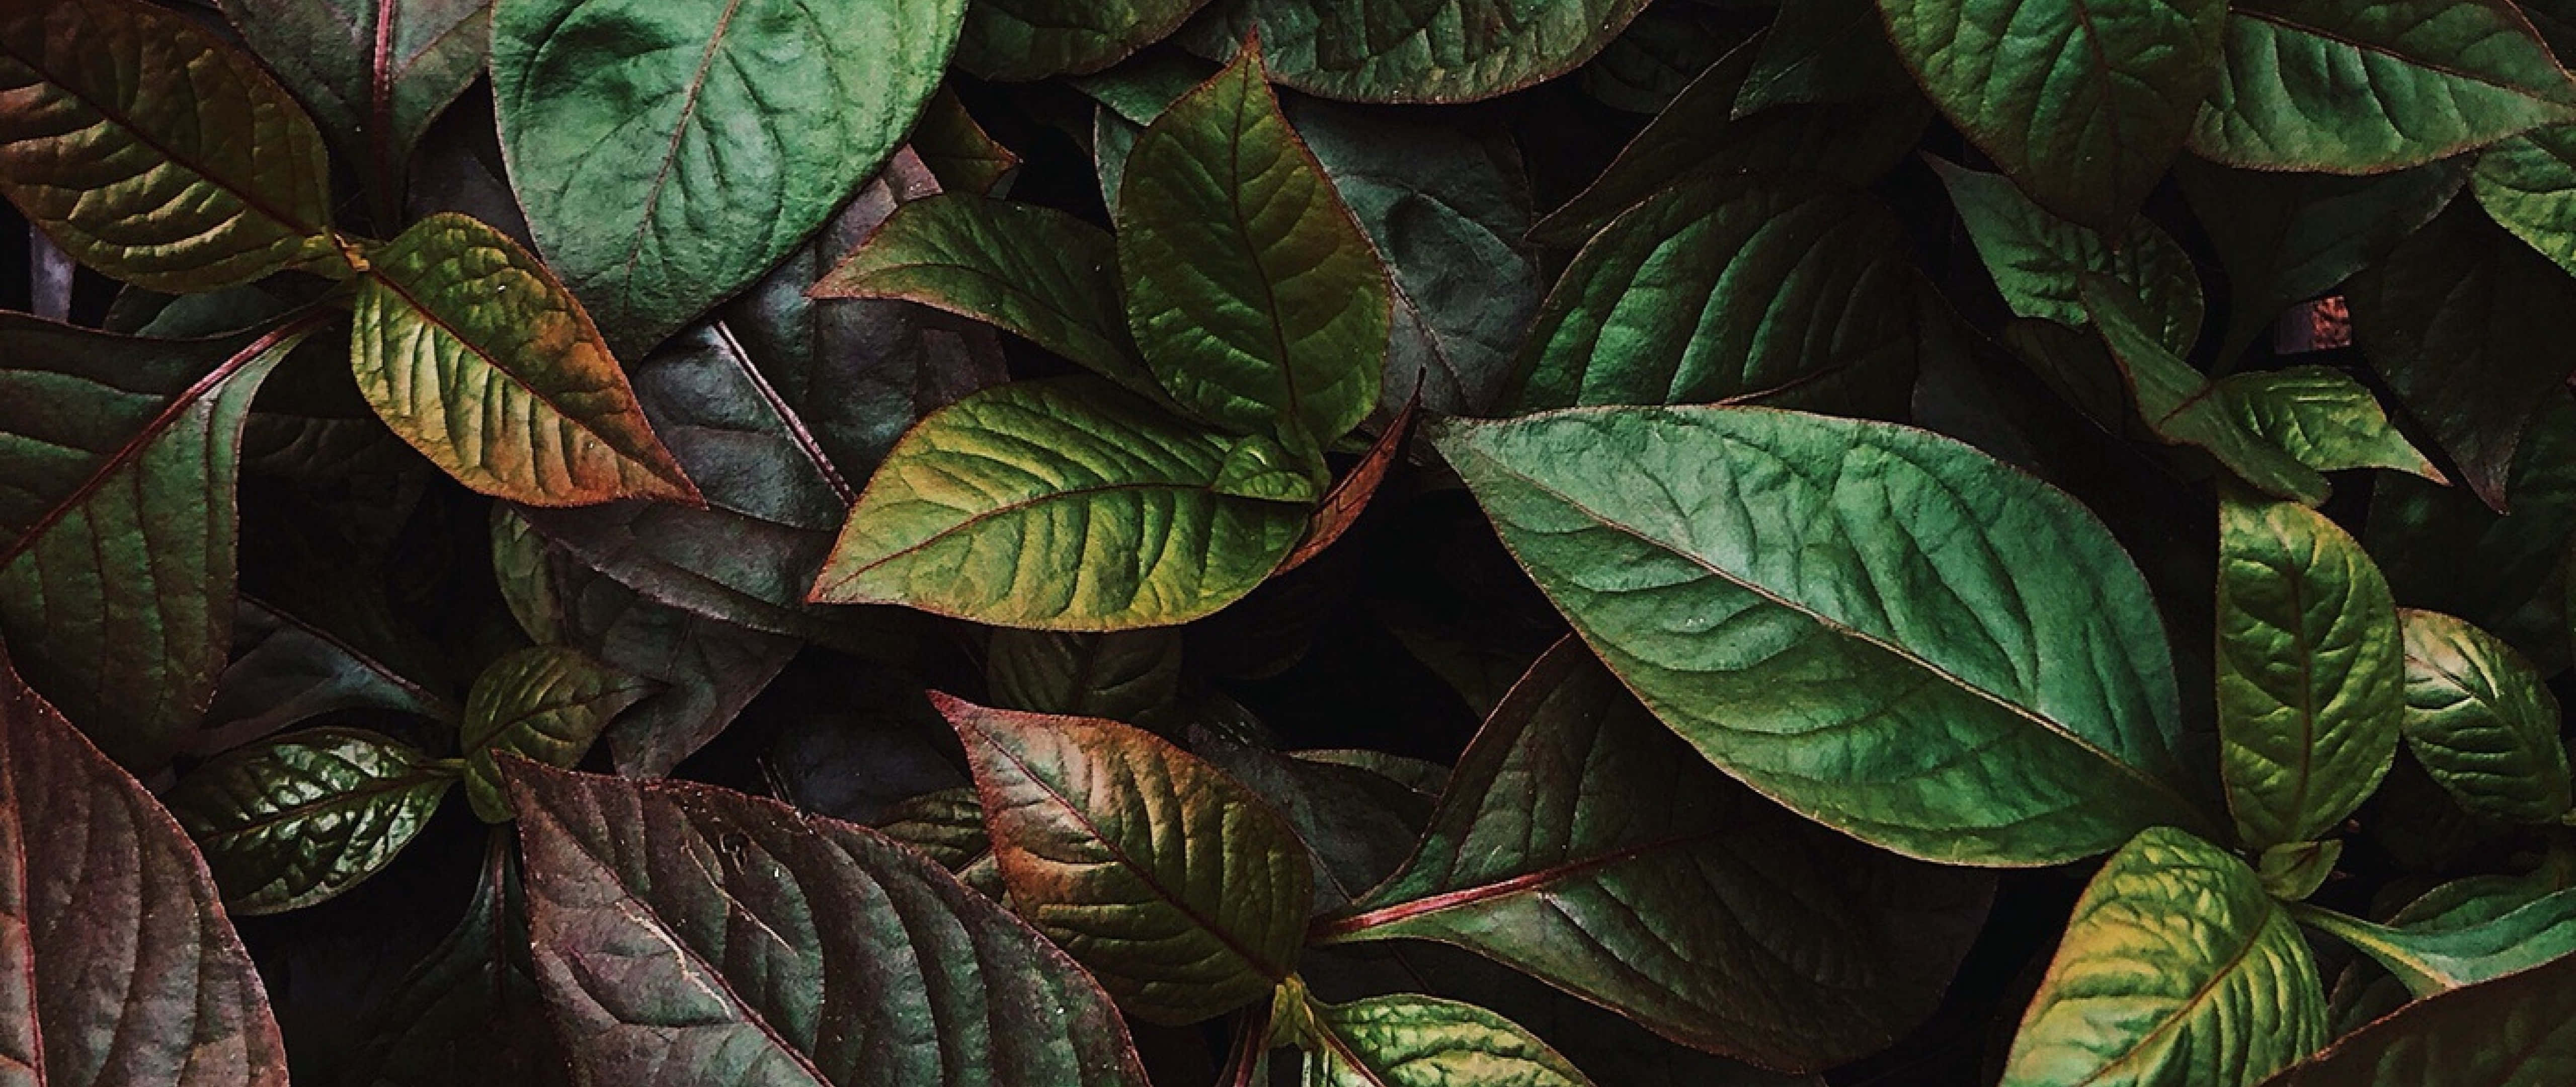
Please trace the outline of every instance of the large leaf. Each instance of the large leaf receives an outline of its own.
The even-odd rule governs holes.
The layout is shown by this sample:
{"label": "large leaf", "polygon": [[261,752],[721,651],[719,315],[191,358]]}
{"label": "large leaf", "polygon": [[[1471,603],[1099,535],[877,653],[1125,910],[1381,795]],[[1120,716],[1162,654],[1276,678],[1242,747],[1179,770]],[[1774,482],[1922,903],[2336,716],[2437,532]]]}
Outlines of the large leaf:
{"label": "large leaf", "polygon": [[2181,792],[2180,718],[2169,650],[2144,580],[2099,522],[2070,498],[1963,445],[1909,428],[1757,409],[1581,409],[1447,429],[1440,444],[1518,559],[1606,662],[1668,724],[1723,769],[1795,810],[1901,854],[1973,864],[2048,864],[2107,850],[2149,825],[2203,823]]}
{"label": "large leaf", "polygon": [[2005,1087],[2057,1087],[2079,1083],[2189,1084],[2193,1087],[2245,1087],[2308,1056],[2325,1041],[2325,1001],[2308,947],[2283,909],[2265,894],[2252,869],[2225,851],[2170,827],[2145,831],[2102,866],[2075,907],[2067,931],[2016,1036],[2002,1082]]}
{"label": "large leaf", "polygon": [[1098,985],[1030,928],[911,850],[863,828],[810,816],[780,804],[702,786],[564,773],[513,760],[503,766],[520,822],[538,980],[585,1081],[673,1087],[1080,1087],[1145,1084],[1124,1027]]}
{"label": "large leaf", "polygon": [[140,785],[112,764],[49,705],[21,683],[0,654],[0,871],[0,1053],[18,1084],[115,1084],[136,1087],[286,1087],[286,1058],[262,983],[218,901],[216,888],[181,828]]}
{"label": "large leaf", "polygon": [[1494,0],[1221,0],[1183,31],[1182,41],[1203,53],[1219,53],[1256,34],[1280,83],[1329,98],[1379,102],[1462,102],[1501,95],[1569,71],[1598,52],[1647,6],[1646,0],[1569,0],[1533,5]]}
{"label": "large leaf", "polygon": [[1055,75],[1088,73],[1105,68],[1177,29],[1205,0],[977,0],[967,6],[962,37],[957,45],[956,66],[985,79],[1032,80]]}
{"label": "large leaf", "polygon": [[2505,0],[2240,0],[2229,9],[2222,75],[2193,125],[2189,144],[2198,155],[2237,166],[2347,174],[2380,173],[2422,164],[2548,123],[2576,118],[2576,87],[2520,12]]}
{"label": "large leaf", "polygon": [[631,387],[582,307],[531,254],[478,220],[445,213],[414,224],[393,242],[371,253],[354,309],[352,361],[363,394],[391,428],[459,481],[482,492],[537,506],[581,505],[635,496],[697,500],[698,493],[644,418]]}
{"label": "large leaf", "polygon": [[2456,163],[2439,163],[2372,178],[2231,170],[2188,158],[2178,164],[2175,178],[2223,263],[2233,299],[2221,358],[2234,359],[2268,331],[2290,305],[2324,293],[2384,256],[2448,205],[2467,177]]}
{"label": "large leaf", "polygon": [[203,852],[230,909],[250,916],[294,910],[332,898],[385,867],[423,828],[457,777],[408,745],[363,730],[323,727],[234,750],[190,772],[169,795],[170,807]]}
{"label": "large leaf", "polygon": [[1820,1070],[1883,1048],[1931,1013],[1983,921],[1991,884],[1983,875],[1899,859],[1799,819],[1724,777],[1658,723],[1581,644],[1568,640],[1541,659],[1497,708],[1460,760],[1421,843],[1403,868],[1317,932],[1324,940],[1432,939],[1469,948],[1617,1011],[1686,1044],[1774,1068]]}
{"label": "large leaf", "polygon": [[1116,216],[1116,246],[1129,322],[1147,365],[1182,407],[1237,432],[1292,434],[1317,442],[1334,440],[1360,422],[1377,404],[1392,311],[1388,273],[1314,157],[1290,127],[1266,81],[1259,50],[1247,50],[1234,64],[1172,104],[1139,137],[1129,158]]}
{"label": "large leaf", "polygon": [[486,69],[492,0],[223,0],[222,8],[252,49],[298,93],[351,163],[363,163],[364,175],[383,201],[399,195],[411,152],[434,119]]}
{"label": "large leaf", "polygon": [[2152,316],[2127,287],[2105,276],[2085,273],[2082,290],[2085,309],[2102,341],[2126,379],[2132,400],[2149,430],[2165,442],[2198,446],[2245,481],[2268,493],[2311,505],[2325,500],[2329,486],[2322,475],[2245,423],[2218,394],[2219,389],[2159,340]]}
{"label": "large leaf", "polygon": [[2520,822],[2542,822],[2563,816],[2571,807],[2570,763],[2560,735],[2560,704],[2530,662],[2499,639],[2459,619],[2433,612],[2401,610],[2404,641],[2404,737],[2420,763],[2465,809],[2479,815]]}
{"label": "large leaf", "polygon": [[763,274],[813,231],[891,156],[938,84],[963,19],[964,0],[858,0],[812,5],[785,0],[662,3],[651,0],[500,0],[493,14],[492,73],[500,127],[512,182],[541,249],[624,354],[639,354]]}
{"label": "large leaf", "polygon": [[1977,250],[2009,309],[2017,315],[2081,327],[2090,320],[2081,289],[2083,276],[2091,272],[2119,281],[2137,294],[2143,305],[2145,330],[2177,356],[2189,349],[2200,328],[2204,308],[2198,281],[2188,254],[2158,227],[2142,217],[2109,235],[2058,218],[2028,199],[2004,177],[1958,167],[1932,158]]}
{"label": "large leaf", "polygon": [[486,851],[480,882],[461,922],[406,975],[389,999],[371,1011],[361,1027],[363,1040],[340,1083],[346,1087],[448,1087],[463,1083],[511,1084],[515,1087],[557,1087],[568,1082],[568,1068],[542,1006],[530,963],[526,911],[516,855],[506,829],[497,829]]}
{"label": "large leaf", "polygon": [[2411,926],[2375,924],[2329,911],[2305,906],[2293,907],[2293,914],[2309,926],[2338,937],[2384,966],[2418,999],[2503,976],[2576,953],[2576,890],[2563,890],[2540,897],[2495,917],[2474,922]]}
{"label": "large leaf", "polygon": [[0,191],[75,259],[138,286],[169,292],[203,291],[249,282],[285,268],[340,263],[330,232],[329,178],[322,137],[294,100],[249,57],[178,13],[134,0],[66,0],[10,4],[0,15]]}
{"label": "large leaf", "polygon": [[1178,623],[1211,613],[1249,592],[1279,563],[1304,529],[1304,513],[1292,505],[1221,495],[1212,489],[1228,450],[1226,441],[1181,425],[1143,402],[1091,377],[1014,383],[982,392],[930,416],[898,444],[858,502],[812,593],[816,601],[897,603],[996,625],[1049,629],[1097,630]]}
{"label": "large leaf", "polygon": [[2564,957],[2553,963],[2419,1001],[2343,1039],[2312,1060],[2267,1081],[2263,1087],[2556,1087],[2576,1072],[2576,957]]}
{"label": "large leaf", "polygon": [[146,773],[164,766],[209,704],[228,655],[235,589],[236,473],[242,429],[261,381],[320,321],[308,317],[255,336],[198,341],[143,340],[91,332],[14,315],[0,315],[0,480],[0,626],[32,680],[75,714],[96,743],[127,766]]}
{"label": "large leaf", "polygon": [[2036,200],[2065,218],[2108,232],[2124,225],[2179,151],[2199,105],[2217,75],[2227,8],[2225,0],[2063,0],[1878,0],[1896,47],[1933,101]]}
{"label": "large leaf", "polygon": [[1338,1005],[1309,1002],[1304,1006],[1312,1034],[1304,1082],[1308,1087],[1445,1087],[1469,1082],[1480,1087],[1590,1087],[1592,1081],[1543,1041],[1498,1014],[1471,1004],[1416,995],[1389,995]]}
{"label": "large leaf", "polygon": [[543,645],[513,652],[488,665],[471,690],[459,728],[459,745],[466,754],[465,783],[473,810],[486,821],[501,822],[511,818],[499,781],[498,759],[513,756],[563,768],[576,764],[616,714],[653,693],[652,683],[623,673],[577,650]]}
{"label": "large leaf", "polygon": [[934,693],[933,701],[959,731],[977,780],[996,856],[1015,908],[1050,939],[1091,968],[1127,1012],[1153,1023],[1193,1023],[1250,1003],[1287,978],[1304,931],[1312,877],[1306,850],[1285,821],[1248,790],[1209,765],[1142,730],[1109,721],[987,709]]}

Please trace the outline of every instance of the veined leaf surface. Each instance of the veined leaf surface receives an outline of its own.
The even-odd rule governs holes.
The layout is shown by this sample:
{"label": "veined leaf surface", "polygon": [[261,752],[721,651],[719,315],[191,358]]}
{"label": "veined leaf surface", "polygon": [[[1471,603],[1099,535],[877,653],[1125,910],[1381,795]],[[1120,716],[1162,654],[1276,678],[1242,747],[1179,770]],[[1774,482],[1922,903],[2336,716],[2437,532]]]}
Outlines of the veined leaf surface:
{"label": "veined leaf surface", "polygon": [[2546,965],[2416,1002],[2344,1038],[2312,1060],[2265,1082],[2264,1087],[2557,1087],[2576,1069],[2576,957],[2565,957]]}
{"label": "veined leaf surface", "polygon": [[2562,720],[2558,701],[2526,658],[2496,637],[2452,616],[2412,609],[2399,611],[2404,641],[2404,737],[2419,762],[2465,809],[2483,816],[2521,822],[2540,822],[2563,816],[2571,808],[2570,762],[2559,734]]}
{"label": "veined leaf surface", "polygon": [[1308,1002],[1305,1009],[1315,1036],[1308,1041],[1319,1048],[1305,1055],[1307,1087],[1442,1087],[1469,1082],[1480,1087],[1591,1087],[1592,1081],[1538,1037],[1496,1013],[1468,1003],[1408,994],[1380,996],[1338,1005]]}
{"label": "veined leaf surface", "polygon": [[1106,68],[1174,31],[1207,0],[976,0],[968,5],[956,56],[957,66],[984,79],[1031,80],[1058,75],[1087,73]]}
{"label": "veined leaf surface", "polygon": [[2028,199],[2003,176],[1970,170],[1931,158],[1961,216],[1972,241],[2006,303],[2015,314],[2081,328],[2090,319],[2082,293],[2082,277],[2092,272],[2121,282],[2139,296],[2145,317],[2140,323],[2167,351],[2186,352],[2199,332],[2204,306],[2197,277],[2188,254],[2156,225],[2142,218],[2109,235],[2059,218]]}
{"label": "veined leaf surface", "polygon": [[621,672],[575,649],[541,645],[507,654],[487,667],[470,692],[459,728],[459,744],[466,754],[466,793],[476,813],[488,822],[506,821],[511,815],[502,792],[497,759],[512,755],[556,767],[569,767],[579,760],[617,713],[654,693],[651,682]]}
{"label": "veined leaf surface", "polygon": [[173,811],[204,853],[231,910],[247,915],[283,912],[327,900],[381,870],[420,832],[455,781],[455,773],[435,767],[419,750],[380,735],[350,728],[322,728],[236,749],[190,772],[168,798]]}
{"label": "veined leaf surface", "polygon": [[224,11],[249,46],[313,109],[341,150],[386,200],[399,194],[410,154],[433,120],[484,72],[488,57],[492,0],[223,0]]}
{"label": "veined leaf surface", "polygon": [[2293,914],[2303,923],[2341,939],[2386,967],[2415,997],[2422,998],[2538,966],[2576,952],[2576,890],[2561,890],[2538,898],[2491,918],[2433,925],[2380,925],[2314,907],[2293,907]]}
{"label": "veined leaf surface", "polygon": [[1220,0],[1183,31],[1181,41],[1204,54],[1220,55],[1256,33],[1280,83],[1324,97],[1352,101],[1424,103],[1473,101],[1506,93],[1566,72],[1592,58],[1647,6],[1646,0],[1569,0],[1529,6],[1501,0],[1349,0]]}

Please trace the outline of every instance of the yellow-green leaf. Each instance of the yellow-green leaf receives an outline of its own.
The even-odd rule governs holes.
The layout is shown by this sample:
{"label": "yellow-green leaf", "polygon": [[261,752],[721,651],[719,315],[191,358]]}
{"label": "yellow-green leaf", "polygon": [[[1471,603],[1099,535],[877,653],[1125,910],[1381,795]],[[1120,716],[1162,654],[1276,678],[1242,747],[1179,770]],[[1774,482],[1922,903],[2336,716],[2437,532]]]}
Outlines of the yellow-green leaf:
{"label": "yellow-green leaf", "polygon": [[563,769],[575,765],[616,715],[654,692],[655,684],[619,671],[575,649],[541,645],[516,651],[488,664],[469,693],[459,731],[459,745],[466,754],[466,792],[476,814],[488,822],[503,822],[512,818],[497,768],[498,756],[513,755]]}

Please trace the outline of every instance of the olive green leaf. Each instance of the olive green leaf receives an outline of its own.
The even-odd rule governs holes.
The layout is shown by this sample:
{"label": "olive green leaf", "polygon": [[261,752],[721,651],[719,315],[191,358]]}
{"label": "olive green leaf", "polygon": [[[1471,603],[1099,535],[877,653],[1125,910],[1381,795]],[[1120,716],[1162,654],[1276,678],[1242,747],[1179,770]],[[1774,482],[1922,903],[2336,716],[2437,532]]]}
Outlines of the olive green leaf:
{"label": "olive green leaf", "polygon": [[2124,226],[2182,146],[2198,106],[2216,79],[2228,6],[2224,0],[2068,0],[2036,4],[2025,0],[1879,0],[1893,42],[1925,91],[1963,133],[1994,158],[2022,189],[2059,216],[2108,233]]}
{"label": "olive green leaf", "polygon": [[2478,156],[2470,184],[2479,203],[2495,221],[2565,269],[2576,275],[2576,125],[2560,125],[2536,130],[2492,146]]}
{"label": "olive green leaf", "polygon": [[324,130],[347,160],[357,164],[381,201],[400,197],[411,152],[436,117],[485,71],[488,56],[492,0],[222,0],[222,9],[250,47],[313,109]]}
{"label": "olive green leaf", "polygon": [[699,499],[697,491],[655,435],[622,371],[581,306],[534,257],[494,229],[463,215],[441,214],[416,223],[392,242],[372,252],[355,300],[352,362],[362,393],[390,427],[429,459],[470,488],[533,506],[583,505],[625,498]]}
{"label": "olive green leaf", "polygon": [[1278,564],[1304,531],[1305,512],[1291,505],[1224,496],[1212,490],[1229,442],[1189,428],[1096,378],[1078,377],[1014,383],[979,392],[928,417],[898,443],[860,498],[814,587],[812,600],[830,603],[895,603],[999,626],[1067,630],[1105,630],[1175,624],[1212,613],[1253,590]]}
{"label": "olive green leaf", "polygon": [[2245,481],[2266,492],[2313,506],[2327,497],[2329,485],[2322,475],[2247,425],[2216,394],[2216,387],[2171,351],[2148,323],[2153,319],[2125,284],[2088,272],[2082,278],[2082,298],[2093,325],[2127,381],[2136,408],[2149,429],[2167,443],[2192,445],[2205,451]]}
{"label": "olive green leaf", "polygon": [[2220,359],[2233,360],[2269,331],[2277,318],[2292,304],[2323,294],[2381,258],[2442,211],[2466,181],[2467,173],[2458,162],[2443,162],[2369,178],[2227,169],[2188,156],[2177,164],[2175,178],[2225,267],[2233,300]]}
{"label": "olive green leaf", "polygon": [[1916,348],[1917,274],[1901,224],[1881,203],[1823,175],[1717,175],[1679,182],[1613,221],[1578,253],[1541,309],[1516,369],[1527,374],[1518,405],[1525,410],[1609,404],[1754,403],[1889,415],[1903,412]]}
{"label": "olive green leaf", "polygon": [[2576,119],[2576,87],[2528,22],[2509,0],[2238,0],[2228,10],[2222,74],[2192,125],[2190,147],[2202,157],[2237,166],[2347,174],[2381,173],[2425,163],[2551,123]]}
{"label": "olive green leaf", "polygon": [[173,293],[215,290],[295,267],[325,268],[342,263],[330,232],[329,176],[323,142],[312,120],[254,60],[183,15],[137,0],[51,0],[0,9],[0,191],[74,259],[139,287]]}
{"label": "olive green leaf", "polygon": [[455,771],[436,765],[412,746],[360,729],[321,727],[232,750],[186,775],[167,797],[173,813],[197,843],[231,911],[249,916],[297,909],[331,899],[381,870],[422,830],[456,779]]}
{"label": "olive green leaf", "polygon": [[2262,1087],[2559,1087],[2576,1061],[2576,957],[2561,957],[2552,963],[2424,999],[2379,1020],[2342,1039],[2315,1058],[2265,1082]]}
{"label": "olive green leaf", "polygon": [[1305,1021],[1312,1024],[1303,1083],[1309,1087],[1448,1087],[1464,1083],[1482,1087],[1591,1087],[1592,1081],[1538,1037],[1496,1013],[1471,1004],[1419,995],[1404,994],[1373,997],[1341,1005],[1305,1000]]}
{"label": "olive green leaf", "polygon": [[0,630],[17,648],[19,665],[38,686],[77,717],[91,739],[124,765],[146,774],[165,767],[209,705],[227,660],[235,604],[236,476],[242,430],[261,382],[324,319],[311,314],[260,332],[210,340],[149,340],[93,332],[13,314],[0,314]]}
{"label": "olive green leaf", "polygon": [[492,73],[501,139],[512,182],[539,247],[622,353],[637,356],[776,265],[889,159],[938,85],[963,19],[964,0],[855,0],[813,5],[784,0],[636,4],[627,0],[498,0],[493,14]]}
{"label": "olive green leaf", "polygon": [[912,797],[890,806],[874,823],[874,828],[886,836],[911,847],[954,873],[991,854],[991,847],[978,794],[972,786],[958,786]]}
{"label": "olive green leaf", "polygon": [[1328,98],[1350,101],[1424,103],[1472,101],[1497,96],[1563,74],[1592,58],[1647,6],[1647,0],[1564,0],[1535,6],[1495,0],[1218,0],[1180,33],[1179,41],[1204,55],[1222,55],[1255,34],[1279,83]]}
{"label": "olive green leaf", "polygon": [[1818,1070],[1882,1049],[1932,1013],[1984,919],[1992,882],[1982,874],[1899,859],[1802,820],[1721,775],[1655,720],[1581,644],[1569,638],[1541,659],[1496,709],[1461,759],[1415,853],[1386,882],[1316,930],[1320,941],[1429,939],[1465,947],[1624,1015],[1676,1041],[1767,1067]]}
{"label": "olive green leaf", "polygon": [[988,647],[985,672],[991,697],[1001,707],[1026,711],[1138,722],[1174,701],[1181,678],[1183,639],[1167,627],[1097,634],[1041,631],[995,630]]}
{"label": "olive green leaf", "polygon": [[2110,849],[2148,825],[2204,823],[2184,795],[2179,702],[2162,624],[2141,575],[2099,522],[2071,498],[1962,444],[1909,428],[1759,408],[1581,409],[1445,428],[1438,442],[1517,558],[1596,652],[1663,720],[1720,767],[1796,811],[1901,854],[1965,864],[2046,865]]}
{"label": "olive green leaf", "polygon": [[578,762],[616,714],[655,692],[655,684],[617,670],[575,649],[540,645],[515,651],[488,664],[470,690],[459,732],[459,745],[466,754],[465,783],[474,812],[488,822],[505,822],[512,816],[502,792],[496,759],[509,754],[555,767],[569,767]]}
{"label": "olive green leaf", "polygon": [[2528,660],[2496,637],[2452,616],[2412,609],[2399,611],[2404,637],[2404,737],[2420,763],[2466,810],[2479,815],[2516,822],[2543,822],[2563,816],[2571,808],[2570,763],[2560,736],[2560,704]]}
{"label": "olive green leaf", "polygon": [[1312,876],[1307,850],[1286,822],[1254,794],[1203,761],[1140,729],[1104,720],[981,708],[934,691],[932,701],[957,729],[977,781],[996,858],[1014,906],[1022,916],[1092,971],[1128,1013],[1152,1023],[1192,1023],[1251,1003],[1287,977],[1305,928]]}
{"label": "olive green leaf", "polygon": [[2371,392],[2345,373],[2322,366],[2299,366],[2278,370],[2234,375],[2210,384],[2209,397],[2236,425],[2316,471],[2327,472],[2379,467],[2413,474],[2440,484],[2448,481],[2392,423]]}
{"label": "olive green leaf", "polygon": [[995,902],[971,891],[931,861],[877,833],[764,800],[701,785],[574,774],[511,758],[500,764],[521,833],[537,979],[581,1081],[651,1087],[693,1087],[713,1083],[792,1087],[1145,1087],[1124,1023],[1104,993],[1075,963]]}
{"label": "olive green leaf", "polygon": [[2003,176],[1971,170],[1926,156],[1946,186],[1971,239],[2007,305],[2015,314],[2081,328],[2089,319],[2080,287],[2085,273],[2102,274],[2127,286],[2142,300],[2145,330],[2174,355],[2186,352],[2197,337],[2204,310],[2198,278],[2188,255],[2162,230],[2141,217],[2111,236],[2059,218],[2033,202]]}
{"label": "olive green leaf", "polygon": [[1129,158],[1116,217],[1116,247],[1129,323],[1147,365],[1177,402],[1203,418],[1244,433],[1302,433],[1310,442],[1330,442],[1348,431],[1376,407],[1392,312],[1388,272],[1313,155],[1291,129],[1266,81],[1258,49],[1247,49],[1231,66],[1173,103],[1139,137]]}
{"label": "olive green leaf", "polygon": [[999,80],[1035,80],[1057,75],[1093,73],[1112,65],[1179,28],[1207,0],[976,0],[967,6],[962,35],[956,49],[956,66],[981,78]]}
{"label": "olive green leaf", "polygon": [[2018,1030],[2001,1087],[2058,1087],[2079,1083],[2189,1084],[2193,1087],[2245,1087],[2306,1057],[2325,1042],[2325,999],[2308,947],[2281,906],[2266,895],[2253,870],[2235,857],[2186,833],[2163,827],[2146,830],[2104,864],[2074,908],[2067,932]]}
{"label": "olive green leaf", "polygon": [[[1000,195],[1021,166],[1021,157],[989,134],[977,121],[951,87],[944,86],[932,97],[909,139],[909,145],[945,189],[983,195]],[[970,6],[970,17],[977,8]]]}
{"label": "olive green leaf", "polygon": [[2380,925],[2316,907],[2293,907],[2293,916],[2310,927],[2337,937],[2386,967],[2417,999],[2514,973],[2576,953],[2576,890],[2562,890],[2536,899],[2493,918],[2467,923],[2420,925]]}

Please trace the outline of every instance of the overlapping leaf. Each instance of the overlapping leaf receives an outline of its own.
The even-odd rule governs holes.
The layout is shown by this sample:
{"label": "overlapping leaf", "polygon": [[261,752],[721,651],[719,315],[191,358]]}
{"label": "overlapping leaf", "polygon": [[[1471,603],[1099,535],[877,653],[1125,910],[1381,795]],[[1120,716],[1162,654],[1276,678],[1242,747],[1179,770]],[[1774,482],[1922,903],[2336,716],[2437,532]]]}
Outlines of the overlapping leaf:
{"label": "overlapping leaf", "polygon": [[2132,400],[2149,430],[2166,442],[2192,445],[2205,451],[2245,481],[2266,492],[2310,505],[2323,501],[2329,490],[2325,477],[2246,424],[2219,395],[2219,389],[2159,341],[2150,315],[2126,286],[2103,276],[2085,273],[2082,289],[2086,312],[2127,382]]}
{"label": "overlapping leaf", "polygon": [[2108,235],[2058,218],[2025,197],[2007,179],[1930,159],[1961,215],[1971,239],[2007,305],[2016,314],[2080,327],[2089,320],[2082,293],[2082,279],[2087,273],[2104,275],[2128,287],[2141,301],[2143,329],[2176,355],[2188,350],[2202,325],[2203,305],[2198,280],[2188,255],[2161,229],[2141,218]]}
{"label": "overlapping leaf", "polygon": [[1097,71],[1168,35],[1199,9],[1203,0],[979,0],[968,5],[955,63],[961,68],[986,79],[1024,80]]}
{"label": "overlapping leaf", "polygon": [[2555,1087],[2576,1067],[2576,956],[2423,1000],[2346,1037],[2312,1060],[2265,1082],[2263,1087]]}
{"label": "overlapping leaf", "polygon": [[2556,263],[2576,274],[2576,126],[2555,126],[2537,130],[2495,145],[2478,156],[2471,186],[2479,203],[2494,220]]}
{"label": "overlapping leaf", "polygon": [[2576,954],[2576,890],[2560,890],[2485,919],[2441,918],[2436,923],[2379,925],[2325,910],[2302,906],[2293,912],[2303,923],[2343,940],[2385,967],[2417,998],[2483,982]]}
{"label": "overlapping leaf", "polygon": [[1338,1005],[1308,1003],[1316,1050],[1305,1055],[1308,1087],[1437,1087],[1471,1082],[1482,1087],[1590,1087],[1592,1081],[1543,1041],[1498,1014],[1471,1004],[1416,995],[1389,995]]}
{"label": "overlapping leaf", "polygon": [[364,1039],[341,1081],[347,1087],[441,1087],[466,1082],[552,1087],[568,1084],[568,1068],[551,1024],[547,1024],[529,959],[526,906],[513,849],[505,830],[497,830],[486,853],[479,883],[462,921],[403,979],[392,998],[372,1011],[361,1029]]}
{"label": "overlapping leaf", "polygon": [[2210,398],[2237,424],[2268,445],[2281,450],[2313,470],[2327,472],[2379,467],[2409,473],[2439,483],[2449,482],[2393,424],[2370,391],[2340,371],[2318,366],[2304,366],[2234,375],[2210,384]]}
{"label": "overlapping leaf", "polygon": [[2177,165],[2176,179],[2225,266],[2233,300],[2221,358],[2233,358],[2255,342],[2291,304],[2325,293],[2385,255],[2448,206],[2467,175],[2456,163],[2439,163],[2369,178],[2224,169],[2189,157]]}
{"label": "overlapping leaf", "polygon": [[993,632],[984,669],[993,700],[1006,709],[1141,722],[1176,698],[1181,677],[1183,641],[1177,632],[1165,628],[1097,634],[1004,630]]}
{"label": "overlapping leaf", "polygon": [[174,812],[202,850],[230,909],[246,915],[289,911],[329,899],[383,869],[420,832],[457,778],[406,744],[357,729],[327,728],[304,731],[261,744],[238,748],[188,774],[168,798]]}
{"label": "overlapping leaf", "polygon": [[577,650],[540,646],[514,652],[493,662],[476,681],[459,727],[459,746],[466,752],[466,793],[476,813],[487,821],[502,822],[511,817],[499,781],[498,759],[511,755],[559,768],[576,764],[616,714],[653,693],[651,683],[622,673]]}
{"label": "overlapping leaf", "polygon": [[1181,40],[1203,53],[1217,54],[1256,34],[1280,83],[1329,98],[1378,102],[1463,102],[1496,96],[1566,72],[1594,56],[1647,6],[1645,0],[1575,0],[1526,6],[1501,0],[1360,0],[1336,3],[1313,0],[1219,0],[1184,31]]}
{"label": "overlapping leaf", "polygon": [[2420,763],[2466,810],[2485,816],[2523,822],[2549,821],[2566,813],[2572,804],[2567,750],[2560,738],[2561,708],[2537,669],[2503,641],[2458,619],[2431,611],[2401,611],[2404,642],[2404,737]]}
{"label": "overlapping leaf", "polygon": [[251,48],[298,93],[350,161],[364,164],[365,175],[387,200],[398,194],[411,152],[432,121],[484,71],[489,50],[491,0],[223,0],[223,10]]}

